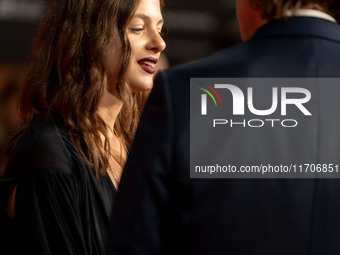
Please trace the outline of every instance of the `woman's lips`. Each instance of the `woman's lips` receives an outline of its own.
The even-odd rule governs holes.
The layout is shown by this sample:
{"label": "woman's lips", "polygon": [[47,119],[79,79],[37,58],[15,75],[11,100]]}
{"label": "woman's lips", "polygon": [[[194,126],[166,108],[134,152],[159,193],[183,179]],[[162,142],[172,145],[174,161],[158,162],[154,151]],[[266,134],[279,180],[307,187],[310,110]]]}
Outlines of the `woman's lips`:
{"label": "woman's lips", "polygon": [[158,59],[150,57],[148,58],[144,58],[138,61],[137,61],[141,68],[146,72],[150,74],[154,74],[155,72],[155,64],[157,63]]}

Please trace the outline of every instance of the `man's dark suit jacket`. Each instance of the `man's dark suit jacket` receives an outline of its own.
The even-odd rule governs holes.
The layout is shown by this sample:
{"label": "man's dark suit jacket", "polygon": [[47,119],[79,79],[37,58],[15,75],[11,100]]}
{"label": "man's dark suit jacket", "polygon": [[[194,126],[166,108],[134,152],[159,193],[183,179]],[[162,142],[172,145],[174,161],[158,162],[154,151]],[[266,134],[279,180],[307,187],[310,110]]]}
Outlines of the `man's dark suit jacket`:
{"label": "man's dark suit jacket", "polygon": [[[115,204],[111,228],[111,237],[109,245],[110,254],[200,254],[204,255],[221,254],[295,255],[310,254],[340,254],[340,180],[336,179],[190,179],[189,163],[189,86],[191,77],[340,77],[340,25],[322,19],[309,17],[296,17],[286,21],[271,21],[259,29],[251,40],[195,63],[174,68],[159,74],[141,120],[120,185]],[[269,134],[265,132],[260,133],[250,141],[243,141],[237,132],[232,132],[238,144],[230,144],[230,151],[243,153],[245,146],[253,146],[254,156],[250,153],[246,157],[257,157],[257,149],[267,153],[267,157],[282,155],[291,157],[292,161],[303,159],[312,162],[325,159],[340,160],[340,100],[336,100],[340,90],[336,88],[332,91],[323,91],[321,87],[311,93],[325,103],[329,97],[334,105],[320,104],[312,106],[319,110],[313,115],[319,119],[328,118],[329,125],[317,124],[303,131],[299,139],[282,142],[290,138],[279,132]],[[261,141],[270,139],[279,148],[279,152],[266,147]],[[299,148],[305,143],[304,150],[294,150],[295,146]]]}

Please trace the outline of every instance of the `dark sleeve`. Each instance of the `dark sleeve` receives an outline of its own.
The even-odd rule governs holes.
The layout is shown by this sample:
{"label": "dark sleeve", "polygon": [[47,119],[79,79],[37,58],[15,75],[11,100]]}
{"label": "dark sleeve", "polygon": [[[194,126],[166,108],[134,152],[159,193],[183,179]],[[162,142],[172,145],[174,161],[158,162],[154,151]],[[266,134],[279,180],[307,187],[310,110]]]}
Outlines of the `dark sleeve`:
{"label": "dark sleeve", "polygon": [[16,254],[26,254],[43,255],[58,254],[69,255],[80,254],[82,255],[87,254],[85,246],[79,208],[79,185],[72,174],[63,172],[58,169],[35,169],[19,181],[15,201],[13,248]]}
{"label": "dark sleeve", "polygon": [[156,77],[154,87],[144,109],[131,151],[130,152],[121,180],[113,210],[111,229],[111,235],[109,241],[109,254],[145,254],[149,255],[156,254],[160,254],[165,244],[165,234],[167,231],[163,223],[166,221],[167,209],[171,194],[170,190],[171,184],[170,172],[171,166],[172,148],[171,144],[172,140],[172,125],[173,125],[170,95],[167,89],[163,72]]}

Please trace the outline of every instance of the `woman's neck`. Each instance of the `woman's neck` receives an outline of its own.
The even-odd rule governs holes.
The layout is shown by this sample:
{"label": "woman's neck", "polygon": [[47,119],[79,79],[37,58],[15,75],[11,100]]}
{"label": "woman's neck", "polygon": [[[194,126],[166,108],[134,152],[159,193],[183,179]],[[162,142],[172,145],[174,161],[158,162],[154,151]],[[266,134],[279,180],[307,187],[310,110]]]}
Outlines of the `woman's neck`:
{"label": "woman's neck", "polygon": [[106,124],[110,129],[113,132],[116,119],[123,105],[123,103],[119,98],[107,91],[104,94],[104,95],[99,104],[98,111],[99,114]]}
{"label": "woman's neck", "polygon": [[[103,96],[99,104],[98,111],[99,116],[103,119],[109,129],[107,131],[107,135],[108,141],[110,145],[110,153],[111,154],[107,155],[109,161],[109,165],[107,173],[116,189],[118,187],[121,174],[122,170],[122,162],[124,162],[126,158],[126,151],[121,140],[114,130],[114,125],[117,117],[124,103],[116,96],[108,91],[106,91]],[[103,140],[105,138],[102,136]]]}

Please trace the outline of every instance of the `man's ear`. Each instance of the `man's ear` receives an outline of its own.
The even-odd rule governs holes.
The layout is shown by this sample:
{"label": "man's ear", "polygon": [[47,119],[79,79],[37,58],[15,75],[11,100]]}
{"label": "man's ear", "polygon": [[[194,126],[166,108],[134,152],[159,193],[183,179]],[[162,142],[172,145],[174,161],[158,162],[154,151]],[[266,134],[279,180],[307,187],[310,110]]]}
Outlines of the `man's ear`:
{"label": "man's ear", "polygon": [[[239,22],[240,28],[240,33],[243,41],[246,41],[250,39],[254,34],[257,30],[257,29],[263,25],[268,21],[262,18],[262,9],[260,4],[264,4],[264,0],[236,0],[236,12],[237,18]],[[254,5],[258,6],[255,8],[252,6]]]}

